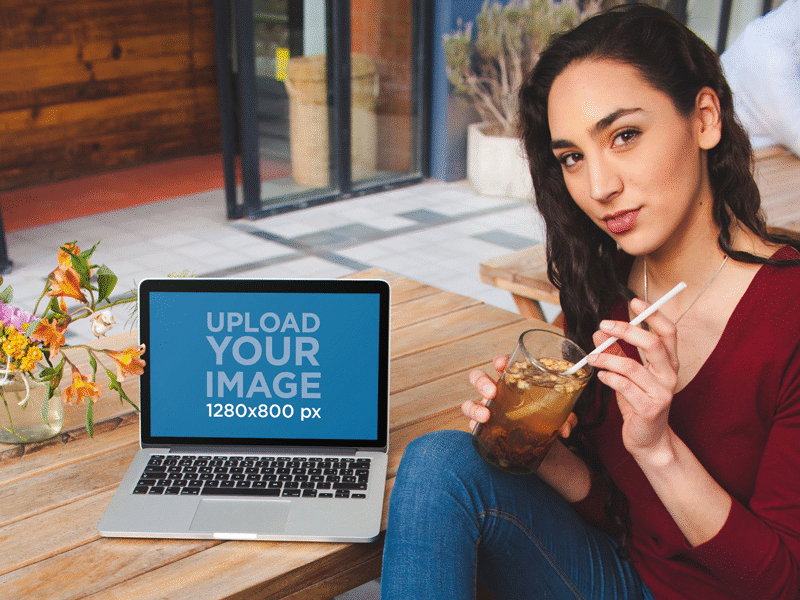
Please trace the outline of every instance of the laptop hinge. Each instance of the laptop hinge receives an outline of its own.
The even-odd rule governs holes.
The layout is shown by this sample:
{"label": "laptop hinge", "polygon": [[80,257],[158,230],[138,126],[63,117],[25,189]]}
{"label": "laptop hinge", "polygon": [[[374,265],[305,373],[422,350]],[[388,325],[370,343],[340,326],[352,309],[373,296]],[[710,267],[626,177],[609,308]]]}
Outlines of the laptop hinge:
{"label": "laptop hinge", "polygon": [[168,453],[195,454],[235,454],[242,455],[246,454],[259,455],[273,455],[288,454],[293,455],[346,456],[354,455],[360,450],[356,448],[329,448],[295,446],[274,446],[270,447],[258,446],[211,446],[173,445],[168,448]]}

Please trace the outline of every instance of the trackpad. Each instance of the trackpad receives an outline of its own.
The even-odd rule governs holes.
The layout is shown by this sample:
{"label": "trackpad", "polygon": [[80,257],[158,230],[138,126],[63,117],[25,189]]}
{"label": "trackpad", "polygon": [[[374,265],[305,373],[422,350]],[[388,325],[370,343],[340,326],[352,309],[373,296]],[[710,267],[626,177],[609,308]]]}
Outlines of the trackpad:
{"label": "trackpad", "polygon": [[290,502],[286,501],[258,499],[202,499],[190,527],[192,531],[215,533],[256,533],[260,534],[279,533],[284,531],[290,508]]}

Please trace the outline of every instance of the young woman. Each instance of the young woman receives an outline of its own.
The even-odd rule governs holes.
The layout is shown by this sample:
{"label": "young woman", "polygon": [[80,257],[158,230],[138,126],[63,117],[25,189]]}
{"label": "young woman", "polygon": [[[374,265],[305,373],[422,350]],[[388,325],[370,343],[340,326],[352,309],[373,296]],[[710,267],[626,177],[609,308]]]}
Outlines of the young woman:
{"label": "young woman", "polygon": [[[612,335],[621,341],[591,360],[597,374],[535,476],[508,475],[479,459],[466,432],[440,432],[417,439],[406,449],[391,497],[382,581],[382,599],[473,598],[478,580],[499,600],[544,598],[796,600],[800,595],[800,388],[800,253],[793,241],[767,234],[752,173],[749,141],[734,117],[732,98],[715,53],[681,23],[659,9],[637,3],[599,14],[551,43],[520,91],[521,132],[531,166],[538,208],[546,223],[549,275],[560,291],[567,335],[588,351]],[[639,328],[626,323],[682,280],[689,286]],[[469,377],[486,402],[495,392],[494,380],[480,370]],[[469,400],[462,409],[474,421],[486,421],[489,409]],[[494,367],[501,373],[508,357],[497,357]]]}

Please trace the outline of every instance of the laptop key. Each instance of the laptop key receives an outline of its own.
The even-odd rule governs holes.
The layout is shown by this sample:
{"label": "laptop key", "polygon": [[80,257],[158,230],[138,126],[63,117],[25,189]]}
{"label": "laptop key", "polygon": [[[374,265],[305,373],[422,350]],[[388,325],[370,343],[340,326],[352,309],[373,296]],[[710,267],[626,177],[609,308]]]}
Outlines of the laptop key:
{"label": "laptop key", "polygon": [[366,498],[366,494],[351,494],[350,498],[364,499]]}
{"label": "laptop key", "polygon": [[301,495],[301,490],[299,489],[284,489],[282,493],[283,498],[284,497],[300,497]]}
{"label": "laptop key", "polygon": [[133,494],[147,494],[150,488],[146,485],[138,485],[133,489]]}
{"label": "laptop key", "polygon": [[333,489],[338,491],[363,490],[367,490],[367,485],[363,483],[353,483],[337,482],[333,484]]}
{"label": "laptop key", "polygon": [[280,489],[258,488],[240,488],[228,489],[204,487],[201,491],[199,495],[232,496],[280,496],[281,491]]}

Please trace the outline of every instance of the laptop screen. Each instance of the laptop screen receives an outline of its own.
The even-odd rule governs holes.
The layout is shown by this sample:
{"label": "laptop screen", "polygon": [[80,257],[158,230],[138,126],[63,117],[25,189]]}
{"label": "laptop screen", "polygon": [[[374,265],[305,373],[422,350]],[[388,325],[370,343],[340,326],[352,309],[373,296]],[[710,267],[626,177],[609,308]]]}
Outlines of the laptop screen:
{"label": "laptop screen", "polygon": [[389,342],[389,285],[377,280],[237,280],[178,278],[143,281],[140,286],[140,339],[146,346],[146,368],[141,380],[142,445],[252,445],[385,447],[387,442]]}

